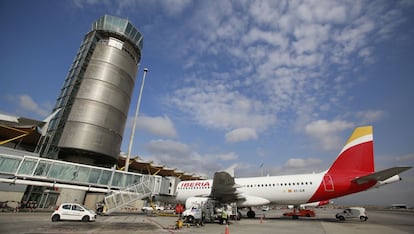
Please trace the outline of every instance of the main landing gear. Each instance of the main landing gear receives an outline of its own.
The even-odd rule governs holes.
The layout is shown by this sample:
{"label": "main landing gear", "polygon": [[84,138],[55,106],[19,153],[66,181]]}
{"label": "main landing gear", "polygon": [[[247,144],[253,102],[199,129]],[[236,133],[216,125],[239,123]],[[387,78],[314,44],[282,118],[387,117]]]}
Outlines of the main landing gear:
{"label": "main landing gear", "polygon": [[255,218],[255,213],[250,206],[248,213],[247,211],[247,217],[253,219]]}

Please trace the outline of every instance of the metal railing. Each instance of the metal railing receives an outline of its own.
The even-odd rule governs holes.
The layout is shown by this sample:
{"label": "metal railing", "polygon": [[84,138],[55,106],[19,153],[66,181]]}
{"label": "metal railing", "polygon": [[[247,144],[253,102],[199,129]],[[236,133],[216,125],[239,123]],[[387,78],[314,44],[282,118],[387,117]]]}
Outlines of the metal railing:
{"label": "metal railing", "polygon": [[[22,156],[0,153],[0,174],[8,176],[14,179],[48,182],[98,188],[106,189],[108,192],[112,190],[118,190],[144,182],[154,194],[158,194],[160,190],[162,176],[149,175],[120,171],[114,168],[105,168],[56,160],[49,159],[32,156]],[[149,185],[147,181],[153,181],[152,185]]]}
{"label": "metal railing", "polygon": [[157,181],[154,177],[148,176],[143,176],[140,183],[132,185],[124,189],[117,191],[112,191],[109,195],[105,196],[104,200],[106,208],[105,214],[109,214],[136,201],[152,196],[154,188],[157,187]]}

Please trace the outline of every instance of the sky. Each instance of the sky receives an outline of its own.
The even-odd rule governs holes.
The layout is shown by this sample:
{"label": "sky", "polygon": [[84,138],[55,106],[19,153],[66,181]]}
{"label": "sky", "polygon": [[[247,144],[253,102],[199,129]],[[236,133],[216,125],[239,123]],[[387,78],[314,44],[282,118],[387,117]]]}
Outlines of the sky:
{"label": "sky", "polygon": [[[414,107],[414,1],[360,1],[356,0],[262,1],[118,0],[68,0],[64,1],[42,0],[33,1],[7,0],[0,2],[0,22],[2,30],[0,41],[0,112],[35,119],[43,119],[51,113],[73,60],[85,34],[91,30],[92,23],[105,14],[126,18],[144,35],[143,53],[138,72],[121,151],[127,153],[133,118],[144,68],[148,68],[131,155],[170,167],[211,178],[214,172],[236,165],[235,177],[321,172],[330,167],[355,127],[373,124],[376,170],[390,167],[414,165]],[[404,203],[414,206],[414,169],[402,173],[403,181],[366,192],[338,199],[339,202],[374,204]]]}

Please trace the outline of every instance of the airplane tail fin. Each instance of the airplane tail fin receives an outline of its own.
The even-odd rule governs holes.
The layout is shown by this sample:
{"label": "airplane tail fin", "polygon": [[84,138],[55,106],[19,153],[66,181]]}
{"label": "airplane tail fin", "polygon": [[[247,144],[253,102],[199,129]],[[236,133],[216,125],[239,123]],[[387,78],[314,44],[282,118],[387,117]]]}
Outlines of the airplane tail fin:
{"label": "airplane tail fin", "polygon": [[361,176],[375,171],[374,164],[373,134],[373,130],[372,126],[357,127],[347,141],[345,145],[335,161],[329,169],[327,173],[334,174],[337,172],[345,172],[357,176]]}

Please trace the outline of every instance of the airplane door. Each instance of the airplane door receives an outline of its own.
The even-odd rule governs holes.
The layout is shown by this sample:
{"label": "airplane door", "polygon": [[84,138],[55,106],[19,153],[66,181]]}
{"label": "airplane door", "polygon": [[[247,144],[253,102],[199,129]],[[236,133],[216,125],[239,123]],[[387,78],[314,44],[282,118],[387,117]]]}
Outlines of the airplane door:
{"label": "airplane door", "polygon": [[325,174],[323,179],[323,183],[324,185],[325,191],[330,192],[334,191],[334,186],[332,178],[329,174]]}

